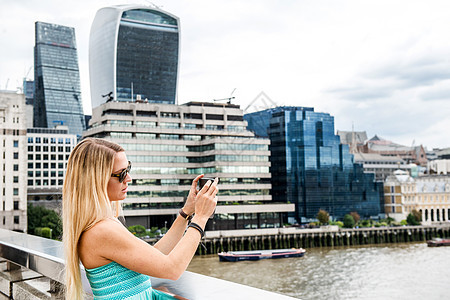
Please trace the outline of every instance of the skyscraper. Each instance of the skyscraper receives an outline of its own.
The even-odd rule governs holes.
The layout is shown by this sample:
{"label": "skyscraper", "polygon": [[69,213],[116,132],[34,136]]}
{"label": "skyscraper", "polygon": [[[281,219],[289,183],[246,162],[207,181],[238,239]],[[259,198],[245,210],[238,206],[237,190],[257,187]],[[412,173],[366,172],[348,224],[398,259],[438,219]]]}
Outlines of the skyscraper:
{"label": "skyscraper", "polygon": [[35,22],[35,56],[34,54],[35,75],[34,127],[52,128],[56,125],[61,124],[68,126],[69,132],[80,136],[85,128],[84,114],[83,114],[81,94],[78,61],[74,28],[59,25],[40,22]]}
{"label": "skyscraper", "polygon": [[301,107],[279,107],[245,115],[244,119],[248,121],[248,128],[270,138],[272,195],[274,201],[279,202],[295,203],[297,212],[289,214],[299,222],[308,222],[315,218],[320,208],[327,211],[335,218],[342,219],[345,214],[356,211],[363,217],[376,217],[381,213],[382,185],[374,181],[373,174],[364,174],[361,166],[353,163],[353,158],[349,151],[348,145],[341,145],[339,137],[334,132],[334,118],[328,114],[315,112],[313,108]]}
{"label": "skyscraper", "polygon": [[107,101],[112,99],[120,101],[146,100],[153,103],[175,104],[178,72],[179,34],[179,18],[158,9],[145,6],[125,5],[101,8],[96,15],[91,28],[89,47],[89,58],[91,93],[92,106],[94,108]]}

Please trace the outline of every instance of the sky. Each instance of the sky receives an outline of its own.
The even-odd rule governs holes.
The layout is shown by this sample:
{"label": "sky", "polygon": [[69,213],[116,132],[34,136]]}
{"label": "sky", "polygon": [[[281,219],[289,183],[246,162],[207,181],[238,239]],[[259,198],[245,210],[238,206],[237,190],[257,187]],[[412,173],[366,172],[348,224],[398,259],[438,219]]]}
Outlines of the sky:
{"label": "sky", "polygon": [[[450,0],[260,0],[166,0],[142,1],[66,0],[0,0],[0,89],[14,90],[22,85],[23,77],[33,78],[34,22],[39,21],[63,25],[75,28],[78,52],[84,114],[91,114],[88,62],[88,46],[90,27],[98,9],[111,5],[136,3],[158,7],[180,18],[181,42],[178,87],[178,104],[193,101],[207,101],[235,97],[231,102],[248,111],[267,108],[269,104],[314,107],[315,112],[325,112],[335,117],[335,131],[366,131],[369,138],[375,135],[405,146],[422,145],[428,149],[450,147]],[[265,94],[265,105],[260,100],[261,91]]]}

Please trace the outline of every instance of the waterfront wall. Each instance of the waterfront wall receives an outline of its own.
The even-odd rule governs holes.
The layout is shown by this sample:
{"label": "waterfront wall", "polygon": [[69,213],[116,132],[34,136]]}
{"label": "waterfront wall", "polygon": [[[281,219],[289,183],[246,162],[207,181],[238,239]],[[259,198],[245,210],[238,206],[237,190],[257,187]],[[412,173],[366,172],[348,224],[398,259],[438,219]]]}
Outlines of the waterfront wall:
{"label": "waterfront wall", "polygon": [[392,243],[423,242],[435,238],[450,238],[450,223],[440,225],[367,228],[341,229],[336,226],[327,226],[322,228],[312,229],[286,228],[276,228],[256,230],[210,231],[206,232],[206,236],[203,242],[206,246],[206,250],[201,245],[197,250],[197,255],[215,254],[220,252],[229,251],[266,250],[274,249],[295,248],[331,247],[340,246],[351,246]]}

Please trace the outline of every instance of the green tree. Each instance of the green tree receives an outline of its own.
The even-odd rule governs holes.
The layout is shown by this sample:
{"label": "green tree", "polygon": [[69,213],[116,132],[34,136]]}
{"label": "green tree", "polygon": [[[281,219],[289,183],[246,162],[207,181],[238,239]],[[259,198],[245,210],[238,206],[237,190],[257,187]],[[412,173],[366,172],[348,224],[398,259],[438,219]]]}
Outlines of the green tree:
{"label": "green tree", "polygon": [[329,219],[329,213],[324,210],[320,209],[317,215],[317,219],[319,220],[320,224],[324,224],[328,223]]}
{"label": "green tree", "polygon": [[344,227],[347,228],[353,228],[356,222],[355,221],[352,215],[348,214],[347,213],[344,217],[343,224],[344,222]]}
{"label": "green tree", "polygon": [[[62,220],[60,216],[53,210],[47,209],[41,206],[34,206],[29,203],[27,209],[28,229],[28,233],[31,234],[44,236],[44,231],[46,236],[49,235],[46,230],[41,230],[46,227],[51,229],[51,235],[53,239],[61,239],[62,233]],[[37,228],[42,228],[35,232]]]}
{"label": "green tree", "polygon": [[410,225],[420,225],[420,223],[416,218],[416,216],[412,213],[410,213],[407,217],[406,222]]}
{"label": "green tree", "polygon": [[350,211],[350,215],[353,217],[355,224],[359,222],[360,218],[360,215],[355,211],[351,212]]}
{"label": "green tree", "polygon": [[411,213],[413,214],[418,222],[421,222],[422,220],[422,214],[418,211],[414,209],[413,209]]}

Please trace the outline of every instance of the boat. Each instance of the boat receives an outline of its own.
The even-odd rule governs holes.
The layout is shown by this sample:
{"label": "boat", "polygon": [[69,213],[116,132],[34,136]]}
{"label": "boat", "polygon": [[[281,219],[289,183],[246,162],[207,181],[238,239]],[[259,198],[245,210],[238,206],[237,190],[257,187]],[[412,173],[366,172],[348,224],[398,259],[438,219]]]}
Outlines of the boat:
{"label": "boat", "polygon": [[436,238],[435,239],[429,240],[427,242],[428,246],[431,247],[448,246],[450,246],[450,239],[446,239]]}
{"label": "boat", "polygon": [[222,252],[218,253],[220,261],[226,261],[230,262],[243,261],[247,260],[254,261],[264,259],[271,259],[293,257],[303,257],[306,251],[302,248],[285,249],[265,250],[244,251],[240,251]]}

